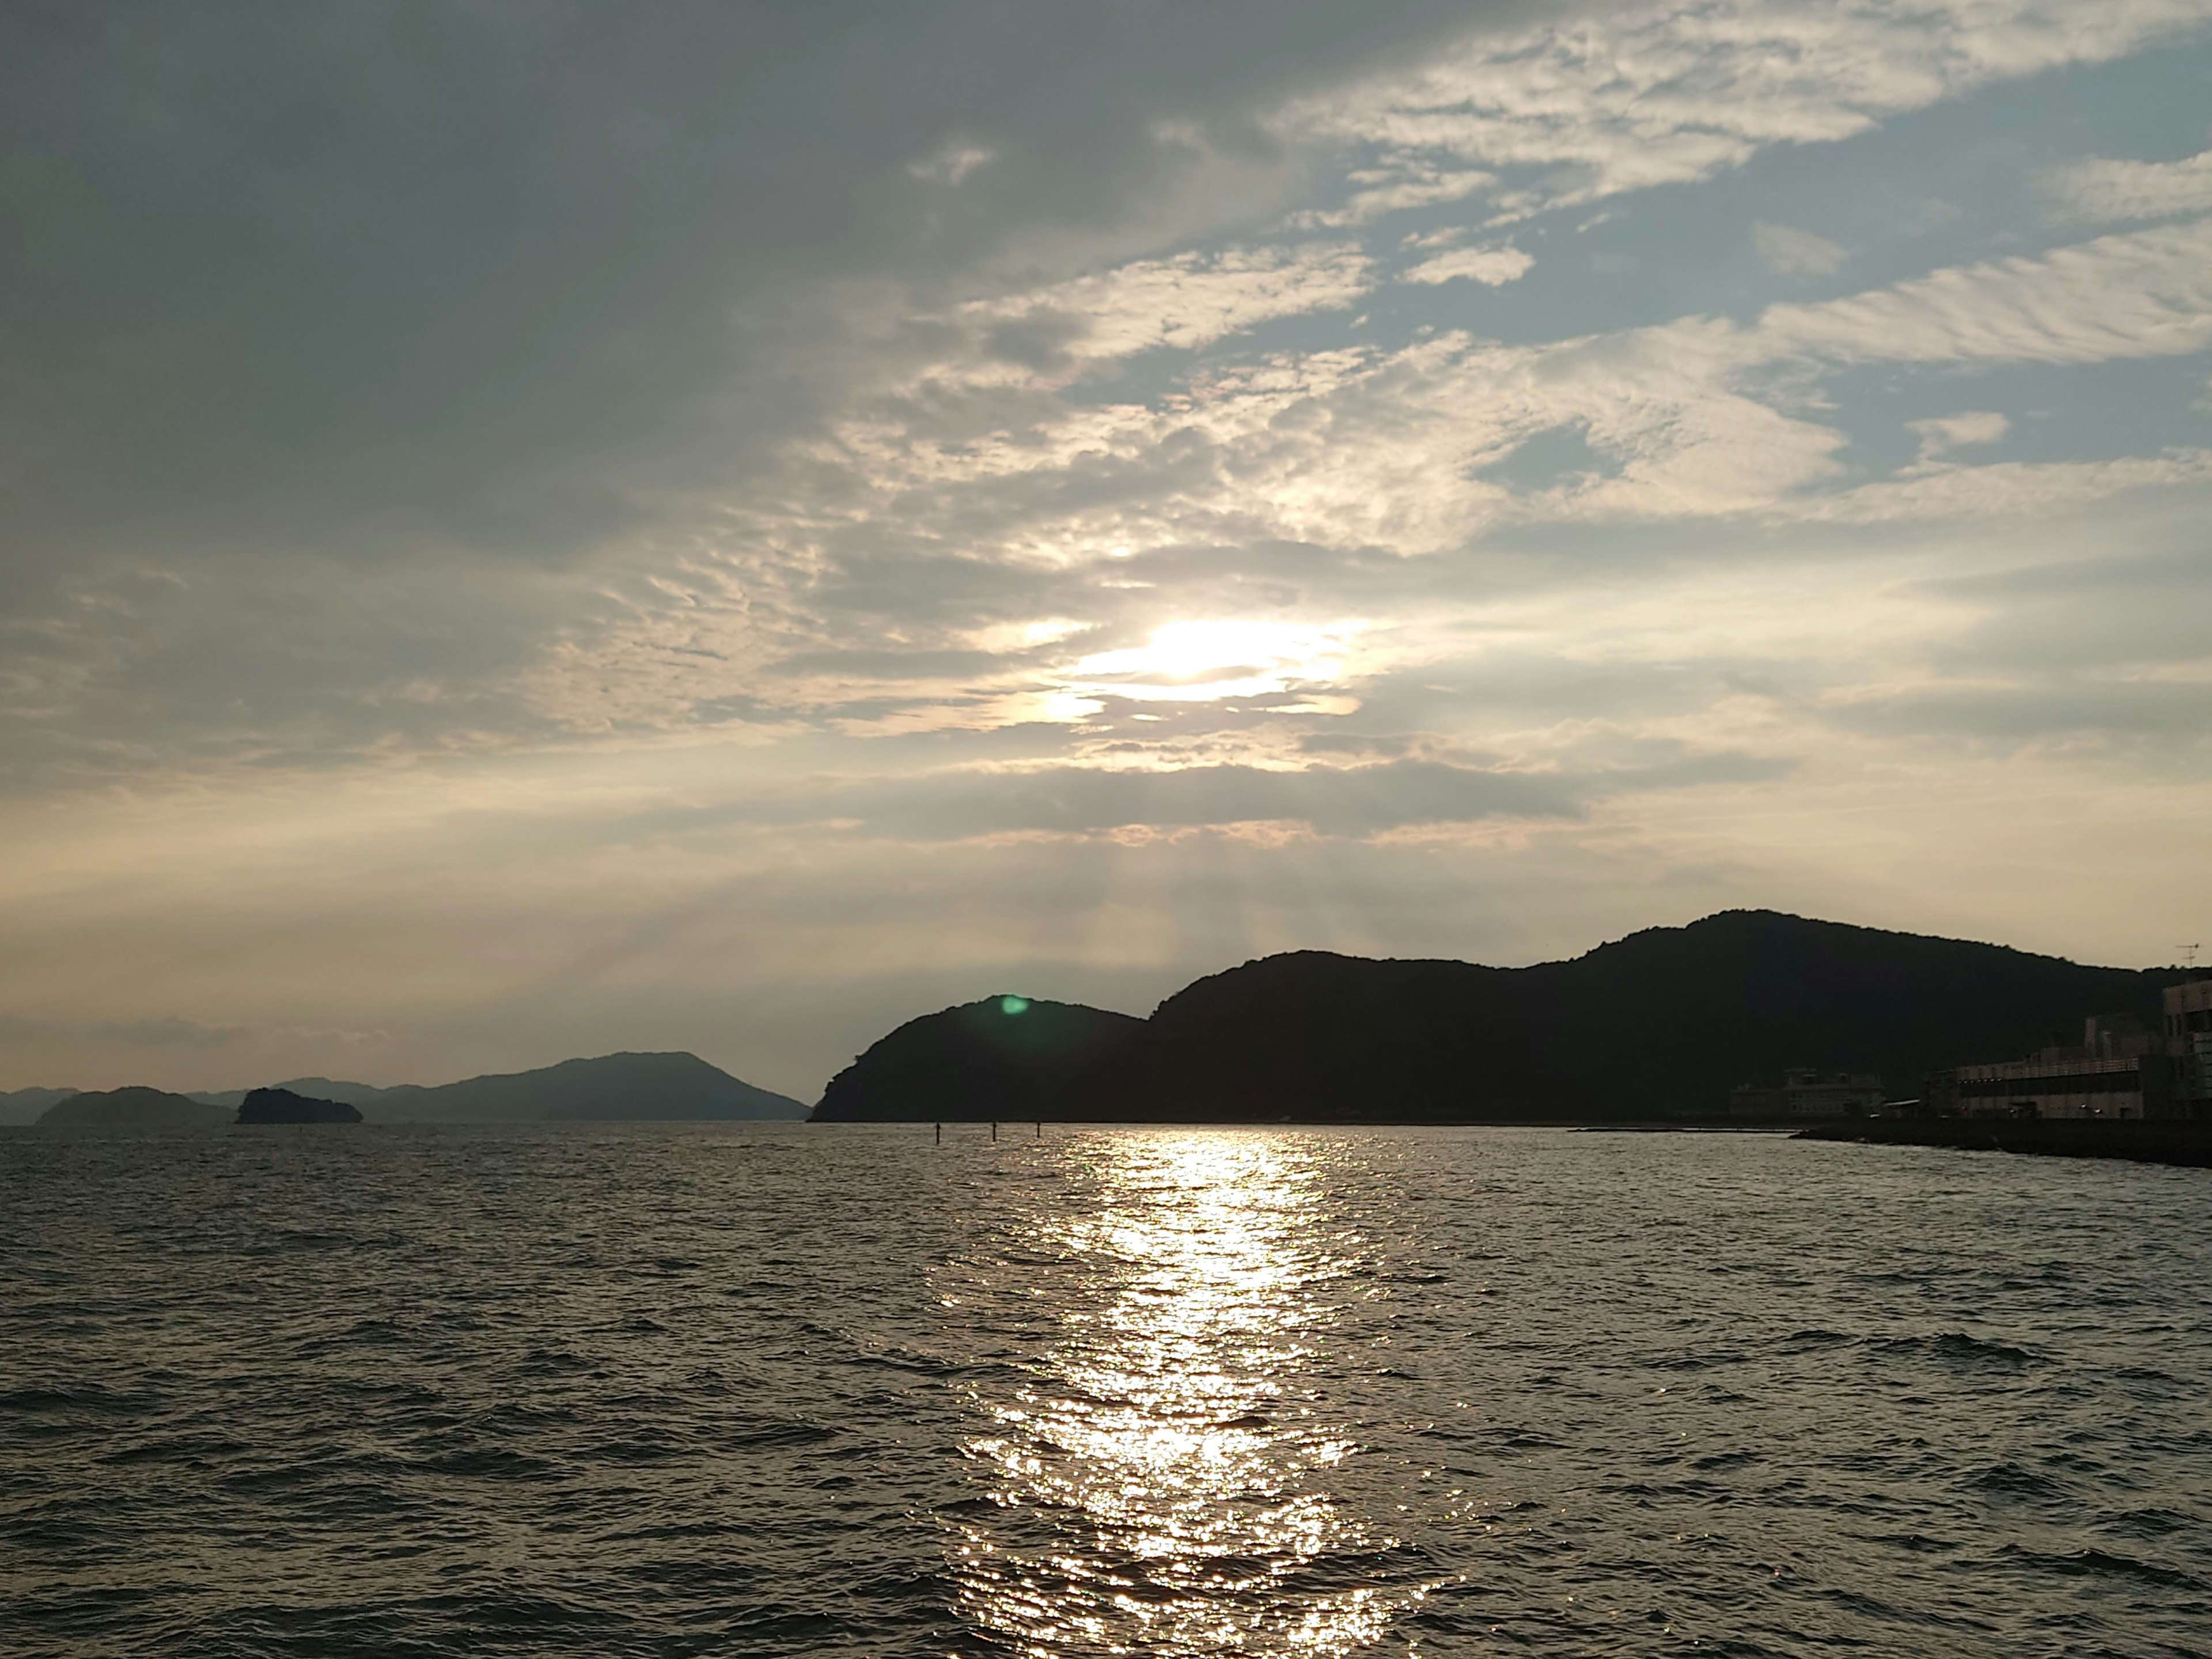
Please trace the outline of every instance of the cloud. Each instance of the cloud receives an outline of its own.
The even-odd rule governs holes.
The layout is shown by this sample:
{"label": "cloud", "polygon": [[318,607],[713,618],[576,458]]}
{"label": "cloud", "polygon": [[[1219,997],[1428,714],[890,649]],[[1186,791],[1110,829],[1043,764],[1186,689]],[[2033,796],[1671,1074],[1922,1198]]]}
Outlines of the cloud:
{"label": "cloud", "polygon": [[1154,349],[1191,350],[1271,319],[1352,306],[1370,287],[1368,260],[1355,244],[1329,243],[1280,247],[1247,248],[1139,262],[1001,299],[970,302],[959,316],[984,330],[987,340],[1003,339],[1012,331],[1046,329],[1053,349],[1079,359],[1117,358]]}
{"label": "cloud", "polygon": [[212,1025],[173,1015],[133,1020],[56,1021],[0,1013],[0,1036],[21,1043],[49,1042],[58,1039],[135,1050],[224,1050],[250,1043],[259,1035],[254,1029],[241,1025]]}
{"label": "cloud", "polygon": [[1785,274],[1830,275],[1839,270],[1848,256],[1843,246],[1810,232],[1761,222],[1753,226],[1753,241],[1760,258],[1775,271]]}
{"label": "cloud", "polygon": [[997,159],[997,153],[989,148],[953,139],[927,157],[908,164],[909,173],[917,178],[957,187],[975,172]]}
{"label": "cloud", "polygon": [[1998,411],[1972,411],[1946,416],[1932,417],[1907,422],[1907,428],[1919,437],[1921,463],[1926,464],[1960,447],[1987,446],[2001,441],[2011,428],[2008,418]]}
{"label": "cloud", "polygon": [[1534,258],[1510,244],[1455,249],[1436,256],[1401,273],[1399,281],[1436,285],[1462,278],[1495,288],[1517,280],[1535,265]]}
{"label": "cloud", "polygon": [[1974,465],[1931,465],[1913,470],[1917,475],[1866,483],[1837,494],[1794,501],[1778,512],[1806,521],[1869,524],[1914,520],[2022,519],[2073,511],[2134,491],[2169,489],[2212,483],[2212,450],[2177,448],[2155,457],[2130,457],[2104,462],[1987,463]]}
{"label": "cloud", "polygon": [[[2212,562],[2203,556],[2201,533],[2192,532],[2173,550],[2135,551],[2145,536],[2137,529],[2113,539],[2124,551],[1929,581],[1924,590],[1936,603],[1962,608],[1972,617],[1946,639],[1939,659],[1946,672],[1983,683],[2011,676],[2066,674],[2112,684],[2189,674],[2209,656],[2198,619],[2212,606]],[[2152,690],[2148,696],[2172,696],[2171,690]]]}
{"label": "cloud", "polygon": [[1440,167],[1413,157],[1396,158],[1389,167],[1354,172],[1349,181],[1358,186],[1340,209],[1309,210],[1291,216],[1287,222],[1293,228],[1334,228],[1364,226],[1394,213],[1456,203],[1498,183],[1496,174],[1483,170]]}
{"label": "cloud", "polygon": [[1359,837],[1408,827],[1474,823],[1492,819],[1571,819],[1581,817],[1595,800],[1629,793],[1774,777],[1789,769],[1786,761],[1718,752],[1591,773],[1516,771],[1407,758],[1360,766],[1268,769],[1237,764],[1189,765],[1164,770],[1058,765],[1013,770],[960,771],[837,787],[786,804],[754,803],[736,811],[754,821],[848,821],[877,836],[929,841],[1016,834],[1092,836],[1134,828],[1164,831],[1250,823],[1296,823],[1324,835]]}
{"label": "cloud", "polygon": [[1867,131],[1883,118],[1954,97],[1990,82],[2118,57],[2161,36],[2202,24],[2204,9],[2192,0],[2116,0],[2094,7],[2061,7],[2045,0],[1846,0],[1817,6],[1797,0],[1741,0],[1698,7],[1647,0],[1608,9],[1601,27],[1575,20],[1535,24],[1516,35],[1471,40],[1414,71],[1392,70],[1292,103],[1275,121],[1287,136],[1370,148],[1383,163],[1456,164],[1510,176],[1497,207],[1511,218],[1710,177],[1773,145],[1835,143]]}
{"label": "cloud", "polygon": [[[761,720],[850,702],[865,660],[883,685],[989,720],[1028,707],[1024,658],[979,659],[960,629],[1012,617],[1044,586],[1087,625],[1145,608],[1088,564],[1111,547],[1283,545],[1440,553],[1504,526],[1766,511],[1836,477],[1843,436],[1759,380],[1790,364],[1904,359],[2086,361],[2189,349],[2203,337],[2203,239],[2186,225],[2045,257],[1956,268],[1825,307],[1776,307],[1747,329],[1702,319],[1516,347],[1458,339],[1316,347],[1313,331],[1374,291],[1376,254],[1355,239],[1251,240],[1272,206],[1212,194],[1232,177],[1275,190],[1339,144],[1374,147],[1344,172],[1346,228],[1493,190],[1572,196],[1692,176],[1726,150],[1844,136],[1893,110],[2049,64],[2107,57],[2188,21],[2185,9],[2130,2],[2082,17],[2021,6],[1848,7],[1826,21],[1786,6],[1626,9],[1589,28],[1414,6],[1373,20],[1386,69],[1370,76],[1326,9],[1279,10],[1230,74],[1227,23],[1104,24],[1097,61],[1074,62],[1025,24],[980,51],[982,11],[957,4],[913,14],[906,55],[986,88],[955,108],[891,84],[839,149],[778,140],[772,179],[723,166],[761,151],[759,120],[812,131],[801,86],[872,87],[835,29],[799,31],[757,107],[672,96],[744,52],[731,12],[687,9],[680,40],[546,14],[509,43],[516,102],[489,148],[400,120],[377,69],[394,49],[381,11],[270,35],[257,52],[313,63],[320,159],[240,139],[264,76],[168,137],[123,129],[99,165],[168,181],[185,220],[228,227],[203,265],[164,255],[152,214],[119,280],[168,284],[136,314],[191,317],[179,338],[237,340],[222,372],[155,384],[174,352],[123,340],[76,245],[40,230],[54,184],[14,177],[73,305],[10,362],[32,487],[18,503],[3,702],[22,737],[2,765],[17,780],[155,764],[325,764],[674,726],[740,708]],[[1534,264],[1520,246],[1445,246],[1402,275],[1412,290],[1508,285]],[[1586,472],[1516,489],[1496,464],[1563,431],[1589,444]],[[888,641],[854,605],[862,569],[886,573],[897,605],[944,605],[941,634],[909,608]],[[244,144],[240,188],[206,203],[178,156]],[[1088,390],[1158,351],[1213,356],[1149,392]],[[1036,51],[1056,94],[1009,100],[984,71]],[[269,286],[304,236],[352,286]],[[122,404],[37,409],[27,398],[100,385],[115,365],[136,366]],[[418,106],[465,107],[459,52],[433,57]],[[1857,514],[1949,510],[1934,484],[1859,500]],[[148,65],[231,62],[212,23]],[[619,71],[571,88],[559,66],[611,52]],[[88,341],[89,374],[40,358],[58,339]],[[191,419],[139,429],[191,386]],[[444,169],[449,189],[416,201],[404,184]],[[956,600],[925,590],[956,569],[975,592]],[[1174,246],[1208,225],[1239,233],[1205,248]],[[1205,121],[1170,112],[1202,83]],[[2075,468],[2069,490],[2121,475]]]}
{"label": "cloud", "polygon": [[2167,218],[2212,212],[2212,150],[2176,161],[2158,163],[2093,157],[2047,170],[2037,180],[2054,215],[2063,221],[2093,222]]}
{"label": "cloud", "polygon": [[1809,305],[1777,305],[1763,313],[1753,335],[1752,348],[1771,356],[1804,356],[1839,362],[2005,361],[2064,363],[2188,354],[2212,345],[2212,222],[2104,237],[2040,254],[1953,267],[1864,294]]}
{"label": "cloud", "polygon": [[2077,734],[2124,738],[2162,738],[2198,742],[2212,726],[2212,684],[2139,679],[2125,681],[2044,678],[2011,684],[1946,684],[1849,701],[1828,711],[1838,723],[1871,732],[1966,738],[2003,745],[2016,745]]}
{"label": "cloud", "polygon": [[[1893,478],[1851,481],[1839,459],[1847,441],[1812,393],[1822,377],[1870,360],[1923,364],[2113,361],[2191,350],[2208,335],[2201,233],[2172,228],[2098,240],[2044,255],[1962,265],[1815,305],[1774,306],[1747,325],[1701,317],[1527,346],[1440,333],[1399,347],[1248,356],[1205,366],[1150,401],[981,403],[972,426],[961,404],[909,400],[848,428],[821,465],[848,478],[845,524],[822,541],[805,599],[816,629],[873,617],[898,629],[896,648],[864,658],[819,643],[775,659],[815,678],[752,674],[745,691],[766,708],[847,708],[847,718],[890,718],[883,696],[895,686],[899,722],[980,727],[1011,718],[1079,720],[1091,695],[1074,659],[1135,641],[1036,649],[980,646],[963,631],[1044,616],[1141,633],[1176,615],[1223,621],[1272,614],[1301,627],[1358,611],[1347,584],[1365,584],[1387,610],[1419,592],[1372,586],[1397,556],[1459,550],[1511,528],[1759,515],[1775,524],[1966,520],[2069,510],[2125,491],[2185,486],[2205,477],[2203,455],[2189,448],[2108,460],[1960,464],[1964,452],[2002,436],[2009,417],[1992,409],[1922,420],[1918,463]],[[693,659],[648,651],[642,639],[562,673],[607,691],[650,672],[672,695],[634,718],[683,723],[702,675]],[[1571,434],[1584,464],[1546,474],[1520,464],[1554,434]],[[750,627],[769,621],[770,590],[756,583],[746,602]],[[889,556],[875,539],[893,524],[902,555]],[[1292,550],[1330,550],[1326,560],[1299,568]],[[672,613],[691,629],[709,619],[704,608]],[[763,522],[763,539],[795,533]]]}
{"label": "cloud", "polygon": [[[2212,674],[2197,620],[2212,458],[2195,410],[2212,340],[2212,250],[2188,162],[2111,162],[2077,153],[2115,108],[2146,155],[2197,149],[2203,123],[2151,46],[2212,21],[2205,0],[1637,0],[1618,6],[1251,0],[1054,8],[927,0],[851,16],[769,3],[419,10],[369,0],[242,25],[227,8],[149,9],[119,38],[66,9],[0,21],[0,91],[21,131],[0,173],[0,896],[12,921],[3,1006],[42,1012],[40,1070],[94,1076],[100,1029],[144,1073],[200,1053],[171,1009],[300,1073],[343,1065],[343,1030],[373,1023],[398,1075],[432,1077],[555,1059],[571,1044],[689,1046],[795,1089],[980,962],[1150,996],[1255,947],[1571,950],[1680,907],[1776,901],[1983,930],[2124,955],[2129,922],[2203,886],[2201,850],[2140,828],[2202,806],[2157,794],[2202,775],[2191,687]],[[1985,804],[2029,788],[2106,821],[2071,850]],[[1966,904],[1992,871],[2097,868],[2063,913],[2040,890]]]}
{"label": "cloud", "polygon": [[[1354,21],[1318,0],[1190,9],[1158,1],[1014,16],[990,0],[942,0],[885,10],[867,26],[757,0],[612,11],[495,7],[438,11],[372,0],[332,12],[148,12],[119,51],[89,14],[0,21],[0,88],[15,125],[0,199],[14,234],[0,258],[0,480],[9,501],[0,585],[9,662],[32,662],[1,720],[38,734],[2,762],[15,777],[201,763],[206,752],[435,748],[442,738],[534,740],[544,729],[515,691],[684,590],[742,584],[764,623],[788,545],[732,546],[725,501],[787,496],[792,447],[820,437],[859,395],[934,362],[946,316],[970,298],[1089,280],[1117,267],[1177,317],[1116,313],[1107,292],[1070,290],[1076,354],[1191,343],[1338,299],[1358,284],[1355,256],[1184,257],[1190,241],[1279,214],[1298,170],[1251,137],[1251,117],[1300,88],[1421,49],[1514,9],[1381,0]],[[1052,313],[1012,319],[988,349],[1050,356]]]}

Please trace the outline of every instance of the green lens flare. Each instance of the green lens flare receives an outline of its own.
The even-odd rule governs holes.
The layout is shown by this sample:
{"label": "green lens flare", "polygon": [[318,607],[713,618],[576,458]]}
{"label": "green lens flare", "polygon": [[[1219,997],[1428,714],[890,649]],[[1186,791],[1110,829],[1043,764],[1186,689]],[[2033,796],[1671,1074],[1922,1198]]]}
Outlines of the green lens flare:
{"label": "green lens flare", "polygon": [[1029,1000],[1018,995],[1009,994],[1000,997],[1000,1005],[1002,1012],[1008,1015],[1018,1015],[1025,1012],[1030,1006]]}

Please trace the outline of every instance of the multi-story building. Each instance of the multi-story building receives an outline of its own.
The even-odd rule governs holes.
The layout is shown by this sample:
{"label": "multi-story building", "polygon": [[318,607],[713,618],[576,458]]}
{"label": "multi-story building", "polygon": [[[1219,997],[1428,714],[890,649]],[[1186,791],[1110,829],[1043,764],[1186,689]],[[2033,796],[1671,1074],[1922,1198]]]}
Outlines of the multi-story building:
{"label": "multi-story building", "polygon": [[1974,1116],[2131,1119],[2212,1115],[2212,1093],[2203,1056],[2212,1057],[2212,981],[2201,981],[2166,989],[2165,1030],[2154,1031],[2132,1015],[2090,1017],[2080,1047],[2050,1047],[2027,1059],[1960,1066],[1930,1078],[1928,1097],[1936,1110]]}
{"label": "multi-story building", "polygon": [[2212,1117],[2212,975],[2166,988],[2163,994],[2165,1036],[2173,1063],[2176,1103],[2185,1104],[2187,1116]]}
{"label": "multi-story building", "polygon": [[2169,1073],[2162,1055],[2102,1059],[2063,1048],[2045,1050],[2032,1059],[1958,1067],[1930,1088],[1931,1097],[1966,1115],[2130,1119],[2167,1115]]}

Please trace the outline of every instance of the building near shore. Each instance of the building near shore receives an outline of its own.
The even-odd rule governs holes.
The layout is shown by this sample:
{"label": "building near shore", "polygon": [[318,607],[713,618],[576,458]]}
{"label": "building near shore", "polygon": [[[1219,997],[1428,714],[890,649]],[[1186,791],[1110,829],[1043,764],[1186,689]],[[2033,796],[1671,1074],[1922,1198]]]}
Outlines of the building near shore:
{"label": "building near shore", "polygon": [[1883,1105],[1885,1091],[1880,1075],[1823,1071],[1810,1067],[1785,1070],[1780,1088],[1744,1084],[1730,1091],[1729,1115],[1751,1118],[1832,1117],[1873,1115]]}
{"label": "building near shore", "polygon": [[2086,1020],[2081,1044],[2045,1048],[2026,1059],[1960,1066],[1931,1077],[1927,1095],[1940,1115],[2033,1118],[2120,1120],[2212,1116],[2212,979],[2188,981],[2165,990],[2163,1029],[2153,1029],[2132,1015],[2093,1016]]}
{"label": "building near shore", "polygon": [[2212,1116],[2212,975],[2205,975],[2166,988],[2164,993],[2164,1032],[2179,1073],[2177,1096],[2190,1105],[2189,1116]]}

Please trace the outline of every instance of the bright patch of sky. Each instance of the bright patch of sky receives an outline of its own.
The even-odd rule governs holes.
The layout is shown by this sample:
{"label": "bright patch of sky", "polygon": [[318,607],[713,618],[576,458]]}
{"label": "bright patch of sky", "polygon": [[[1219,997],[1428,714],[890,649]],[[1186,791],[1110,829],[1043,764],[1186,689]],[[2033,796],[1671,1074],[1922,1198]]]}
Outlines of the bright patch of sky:
{"label": "bright patch of sky", "polygon": [[[1000,984],[1133,1006],[1247,954],[1300,945],[1523,961],[1732,903],[1760,904],[2120,961],[2164,960],[2212,904],[2212,0],[1726,0],[1571,9],[1495,6],[1445,30],[1417,7],[1357,45],[1320,9],[1114,32],[1084,53],[989,33],[972,7],[916,7],[884,42],[793,40],[790,123],[834,93],[836,134],[726,131],[671,111],[667,83],[714,90],[719,27],[536,129],[521,112],[444,197],[373,173],[396,143],[380,92],[332,95],[325,151],[240,152],[181,80],[82,154],[57,137],[0,180],[19,233],[11,280],[41,331],[1,361],[6,428],[37,469],[0,589],[10,953],[0,994],[21,1083],[260,1080],[286,1069],[415,1077],[559,1058],[544,1045],[683,1046],[801,1095],[895,1019]],[[296,284],[251,306],[217,264],[171,261],[167,307],[100,309],[138,227],[191,204],[191,171],[154,141],[162,120],[242,161],[222,221],[258,263],[282,248]],[[947,101],[891,91],[998,52],[1005,76]],[[598,50],[544,22],[508,45],[545,73]],[[793,158],[741,201],[721,155]],[[346,251],[422,237],[380,285]],[[578,204],[574,226],[531,229],[537,202]],[[172,44],[220,61],[220,29]]]}

